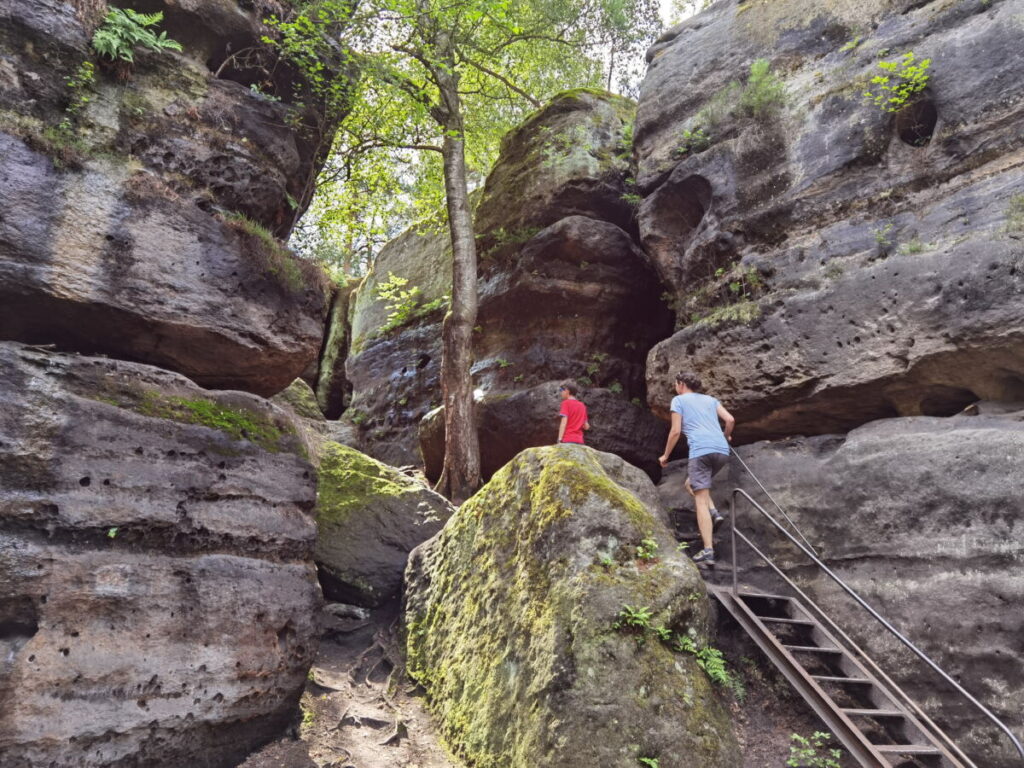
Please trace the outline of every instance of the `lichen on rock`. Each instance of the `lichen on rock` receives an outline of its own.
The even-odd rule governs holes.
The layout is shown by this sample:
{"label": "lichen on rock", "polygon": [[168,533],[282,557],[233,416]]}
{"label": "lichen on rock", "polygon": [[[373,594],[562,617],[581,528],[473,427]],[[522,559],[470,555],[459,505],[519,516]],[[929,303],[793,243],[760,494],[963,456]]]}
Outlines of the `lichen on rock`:
{"label": "lichen on rock", "polygon": [[[459,509],[439,535],[415,551],[408,568],[405,613],[409,673],[424,685],[443,734],[452,750],[475,768],[523,768],[540,765],[580,766],[636,764],[638,757],[656,757],[663,768],[702,765],[732,768],[740,763],[727,712],[691,655],[679,654],[654,639],[639,643],[637,636],[612,627],[624,605],[649,607],[653,624],[690,636],[698,645],[707,642],[708,602],[698,570],[680,554],[662,521],[649,478],[619,458],[581,446],[561,445],[525,450]],[[636,546],[646,537],[657,542],[657,559],[637,561]]]}

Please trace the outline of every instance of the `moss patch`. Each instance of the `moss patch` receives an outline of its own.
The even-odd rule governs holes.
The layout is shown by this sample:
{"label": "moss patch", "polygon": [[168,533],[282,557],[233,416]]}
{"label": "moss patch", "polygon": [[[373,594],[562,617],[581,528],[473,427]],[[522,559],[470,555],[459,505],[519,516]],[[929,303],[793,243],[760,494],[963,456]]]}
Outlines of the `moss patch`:
{"label": "moss patch", "polygon": [[218,430],[237,440],[247,440],[270,452],[276,453],[291,448],[290,438],[294,433],[280,428],[264,415],[244,408],[227,406],[206,398],[188,398],[167,395],[148,389],[134,408],[138,412],[151,417],[168,419],[182,423],[199,425]]}
{"label": "moss patch", "polygon": [[317,509],[318,521],[322,524],[340,525],[344,523],[352,513],[365,508],[369,499],[384,496],[398,496],[416,489],[409,480],[396,470],[369,457],[350,447],[331,442],[326,448],[319,467],[319,489]]}

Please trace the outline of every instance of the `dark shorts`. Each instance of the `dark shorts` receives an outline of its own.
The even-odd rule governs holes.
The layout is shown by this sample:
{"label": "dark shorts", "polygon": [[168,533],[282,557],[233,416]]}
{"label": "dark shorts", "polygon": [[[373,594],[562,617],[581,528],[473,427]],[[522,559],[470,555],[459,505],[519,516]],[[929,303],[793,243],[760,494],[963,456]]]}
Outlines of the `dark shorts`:
{"label": "dark shorts", "polygon": [[711,488],[712,477],[725,467],[729,459],[728,455],[717,453],[712,453],[688,460],[688,472],[691,488],[695,491]]}

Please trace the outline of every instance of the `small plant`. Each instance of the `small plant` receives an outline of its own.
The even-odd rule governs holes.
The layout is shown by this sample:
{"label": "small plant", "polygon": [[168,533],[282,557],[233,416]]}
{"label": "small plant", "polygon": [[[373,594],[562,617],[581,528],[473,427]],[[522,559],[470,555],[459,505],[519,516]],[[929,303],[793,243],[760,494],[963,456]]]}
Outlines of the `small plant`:
{"label": "small plant", "polygon": [[106,535],[108,538],[113,539],[117,536],[119,528],[117,527],[112,527],[107,530]]}
{"label": "small plant", "polygon": [[721,651],[711,646],[707,646],[696,651],[697,662],[712,681],[730,690],[739,701],[745,698],[746,691],[741,680],[728,670]]}
{"label": "small plant", "polygon": [[420,303],[422,292],[418,286],[406,288],[410,280],[388,272],[388,278],[377,286],[377,297],[386,301],[389,312],[388,319],[380,329],[380,333],[386,333],[410,322],[427,316],[439,310],[446,309],[450,301],[447,295],[439,297],[429,302]]}
{"label": "small plant", "polygon": [[927,247],[916,235],[915,237],[900,246],[899,251],[902,254],[912,255],[921,253],[925,251]]}
{"label": "small plant", "polygon": [[630,403],[634,406],[639,408],[643,407],[642,401],[637,397],[635,397],[630,400]]}
{"label": "small plant", "polygon": [[68,77],[65,82],[70,94],[70,99],[68,105],[65,109],[65,114],[70,118],[75,118],[92,100],[91,94],[95,81],[95,67],[91,61],[84,61],[76,69],[73,74]]}
{"label": "small plant", "polygon": [[607,570],[611,570],[616,564],[615,560],[609,555],[602,555],[599,560],[599,564]]}
{"label": "small plant", "polygon": [[680,142],[675,151],[676,155],[697,154],[709,148],[711,144],[711,138],[702,127],[697,127],[693,129],[684,129],[681,134]]}
{"label": "small plant", "polygon": [[833,736],[827,732],[815,731],[809,739],[795,733],[791,734],[791,739],[794,743],[790,747],[790,757],[785,764],[791,768],[840,768],[841,750],[827,747]]}
{"label": "small plant", "polygon": [[753,117],[764,117],[774,112],[784,104],[786,99],[786,89],[784,83],[770,71],[770,63],[765,59],[759,59],[751,64],[749,79],[739,103],[741,108],[749,115]]}
{"label": "small plant", "polygon": [[659,759],[654,757],[638,757],[639,764],[648,768],[660,768]]}
{"label": "small plant", "polygon": [[876,87],[872,90],[865,90],[863,96],[887,112],[897,112],[911,102],[914,95],[922,91],[927,85],[929,78],[928,69],[932,60],[926,59],[916,62],[914,54],[910,51],[897,60],[879,62],[878,67],[888,74],[876,75],[870,82]]}
{"label": "small plant", "polygon": [[1024,193],[1011,196],[1006,212],[1006,230],[1010,233],[1024,233]]}
{"label": "small plant", "polygon": [[134,51],[138,46],[157,51],[183,51],[181,44],[167,37],[167,32],[156,33],[155,29],[163,20],[163,13],[143,14],[128,8],[113,8],[107,15],[102,24],[96,31],[92,39],[92,47],[100,55],[112,61],[134,62]]}
{"label": "small plant", "polygon": [[862,39],[861,36],[858,35],[840,47],[839,51],[845,53],[854,50],[860,43]]}
{"label": "small plant", "polygon": [[892,232],[894,228],[894,224],[891,221],[879,228],[873,230],[874,237],[877,244],[884,249],[890,247],[892,244]]}
{"label": "small plant", "polygon": [[505,369],[514,365],[515,364],[503,358],[500,358],[496,361],[500,369]]}
{"label": "small plant", "polygon": [[362,426],[369,418],[369,413],[359,410],[355,410],[349,417],[350,421],[357,426]]}
{"label": "small plant", "polygon": [[608,386],[608,390],[613,394],[622,394],[624,390],[623,385],[618,381],[614,381]]}
{"label": "small plant", "polygon": [[577,378],[578,383],[583,386],[589,387],[593,385],[593,380],[588,376],[582,376]]}
{"label": "small plant", "polygon": [[525,374],[517,374],[513,379],[514,384],[515,383],[519,383],[523,382],[525,378]]}
{"label": "small plant", "polygon": [[591,361],[587,366],[586,371],[589,376],[592,376],[596,374],[600,371],[602,363],[607,359],[608,354],[599,352],[593,355]]}
{"label": "small plant", "polygon": [[827,279],[835,280],[842,276],[844,269],[842,265],[834,262],[827,264],[824,272]]}
{"label": "small plant", "polygon": [[638,208],[641,204],[643,200],[641,195],[634,193],[624,193],[621,197],[622,200],[633,208]]}
{"label": "small plant", "polygon": [[673,643],[672,642],[672,647],[675,652],[697,654],[697,648],[694,640],[688,635],[677,634]]}
{"label": "small plant", "polygon": [[641,540],[640,544],[636,548],[636,556],[638,560],[649,561],[655,559],[658,547],[657,541],[652,538],[652,534],[648,532],[648,536]]}
{"label": "small plant", "polygon": [[677,551],[682,552],[686,552],[689,547],[689,542],[679,542],[676,547]]}
{"label": "small plant", "polygon": [[661,626],[653,629],[654,633],[660,641],[666,644],[671,643],[673,635],[672,631],[668,628],[664,626]]}
{"label": "small plant", "polygon": [[652,613],[650,609],[645,607],[635,607],[627,604],[623,606],[618,615],[617,620],[613,623],[612,628],[618,630],[632,632],[643,632],[650,628],[650,622],[652,617]]}
{"label": "small plant", "polygon": [[316,718],[315,712],[313,710],[302,707],[302,713],[301,728],[307,728],[312,726]]}

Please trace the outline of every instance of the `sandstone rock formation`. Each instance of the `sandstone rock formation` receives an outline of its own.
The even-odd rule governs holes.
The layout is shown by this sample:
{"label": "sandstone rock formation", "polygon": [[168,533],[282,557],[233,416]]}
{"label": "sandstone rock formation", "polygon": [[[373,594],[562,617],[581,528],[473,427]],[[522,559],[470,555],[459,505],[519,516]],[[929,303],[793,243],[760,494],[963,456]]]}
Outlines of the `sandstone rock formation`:
{"label": "sandstone rock formation", "polygon": [[[664,411],[668,401],[657,397],[679,367],[696,368],[739,419],[738,440],[843,431],[873,419],[899,415],[949,415],[978,399],[1021,399],[1024,387],[1024,304],[1021,300],[1024,225],[1011,214],[1024,189],[1020,155],[1024,140],[1024,82],[1017,75],[1024,63],[1014,24],[1019,4],[878,2],[824,5],[806,0],[738,3],[722,2],[670,31],[651,49],[637,117],[638,183],[645,197],[638,216],[641,241],[674,293],[680,330],[649,355],[647,381],[651,406]],[[908,52],[931,61],[927,88],[896,116],[885,112],[862,96],[882,60],[895,61]],[[785,98],[773,96],[771,78],[751,86],[751,66],[762,57],[785,88]]]}
{"label": "sandstone rock formation", "polygon": [[6,766],[236,765],[248,751],[268,740],[291,719],[316,647],[315,615],[321,599],[313,565],[315,480],[290,421],[267,401],[244,393],[203,391],[183,377],[143,365],[55,353],[0,342],[0,659],[0,763]]}
{"label": "sandstone rock formation", "polygon": [[[567,377],[581,380],[595,430],[587,437],[595,447],[620,454],[658,477],[656,457],[666,429],[636,403],[645,400],[643,377],[645,351],[671,331],[671,314],[660,298],[662,288],[649,262],[630,236],[632,209],[627,201],[631,102],[587,89],[561,95],[506,138],[477,208],[480,255],[480,308],[473,375],[480,392],[481,435],[485,475],[489,475],[523,448],[553,442],[557,435],[557,398],[550,383]],[[424,311],[450,293],[451,258],[447,234],[413,228],[386,246],[353,298],[351,353],[346,366],[353,389],[351,411],[362,424],[367,451],[392,464],[419,464],[416,431],[426,415],[440,404],[440,311]],[[390,305],[378,293],[393,274],[419,289],[420,309],[405,324],[389,327]],[[420,440],[429,478],[435,478],[444,438],[435,416],[424,423]]]}
{"label": "sandstone rock formation", "polygon": [[326,329],[322,347],[316,370],[314,386],[321,411],[330,419],[338,419],[350,403],[353,388],[344,369],[351,341],[351,324],[350,320],[351,298],[360,281],[352,279],[345,285],[338,286],[333,294],[326,324]]}
{"label": "sandstone rock formation", "polygon": [[[728,714],[692,655],[674,652],[654,637],[613,627],[625,605],[651,609],[651,624],[690,636],[698,646],[708,640],[705,589],[695,567],[680,555],[656,511],[657,497],[647,476],[615,456],[567,444],[527,450],[505,467],[455,514],[439,535],[413,552],[408,571],[405,610],[409,672],[424,685],[449,746],[473,765],[518,768],[540,765],[581,766],[636,764],[639,757],[655,759],[665,768],[697,764],[733,768],[741,763]],[[647,537],[658,544],[656,560],[637,562],[635,549]]]}
{"label": "sandstone rock formation", "polygon": [[375,608],[399,593],[410,551],[440,530],[453,511],[445,499],[412,478],[353,449],[339,444],[328,444],[323,450],[318,466],[317,537],[315,556],[325,593],[330,598]]}
{"label": "sandstone rock formation", "polygon": [[[305,184],[318,165],[323,148],[312,137],[289,128],[287,101],[298,86],[278,83],[283,102],[272,101],[249,89],[248,73],[221,66],[229,51],[257,43],[264,32],[258,13],[232,2],[155,4],[166,13],[165,28],[184,45],[184,54],[139,52],[129,78],[123,81],[97,64],[94,84],[75,88],[65,83],[92,54],[89,42],[102,14],[89,13],[90,4],[7,0],[0,5],[0,220],[0,339],[57,344],[64,349],[149,362],[184,374],[207,387],[242,389],[268,396],[286,387],[318,352],[326,306],[326,283],[318,269],[294,257],[274,242],[273,235],[285,236],[295,218],[288,199],[304,200]],[[83,108],[72,108],[82,96],[90,99]]]}
{"label": "sandstone rock formation", "polygon": [[[1024,654],[1019,643],[1024,629],[1024,584],[1017,565],[1022,555],[1020,468],[1024,462],[1024,403],[1016,414],[945,418],[911,417],[874,422],[844,435],[826,435],[745,446],[738,451],[756,475],[771,482],[773,494],[836,572],[1019,733],[1024,723]],[[838,589],[750,509],[742,506],[738,523],[806,585],[832,615],[920,702],[939,718],[980,766],[1011,766],[1019,760],[1003,736]],[[754,569],[753,556],[744,548],[745,578],[766,585],[779,585]],[[749,478],[734,467],[732,479],[764,503]]]}

